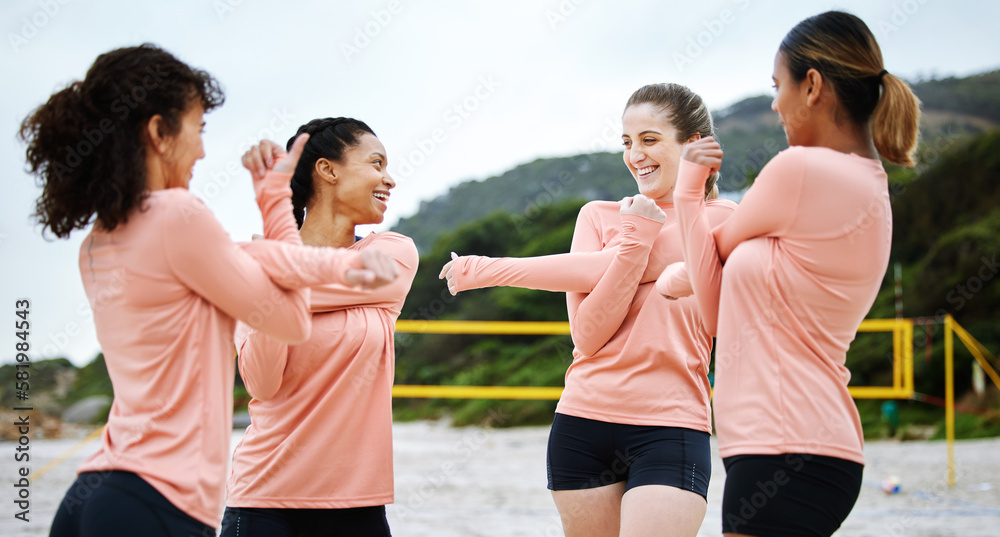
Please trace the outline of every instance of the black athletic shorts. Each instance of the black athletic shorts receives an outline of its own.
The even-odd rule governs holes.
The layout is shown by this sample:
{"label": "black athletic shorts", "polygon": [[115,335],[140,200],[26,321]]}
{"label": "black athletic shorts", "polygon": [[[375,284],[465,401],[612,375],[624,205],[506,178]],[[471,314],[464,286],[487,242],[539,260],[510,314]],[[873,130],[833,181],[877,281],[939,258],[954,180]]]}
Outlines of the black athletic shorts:
{"label": "black athletic shorts", "polygon": [[81,472],[65,495],[57,511],[50,530],[50,537],[215,537],[215,528],[204,524],[183,512],[172,504],[147,482],[134,473],[122,471]]}
{"label": "black athletic shorts", "polygon": [[336,509],[306,509],[227,507],[224,514],[220,537],[390,537],[390,532],[385,512],[385,506]]}
{"label": "black athletic shorts", "polygon": [[549,438],[547,456],[548,488],[555,491],[594,488],[624,481],[627,490],[641,485],[666,485],[694,492],[706,498],[711,470],[710,434],[688,428],[618,424],[556,413]]}
{"label": "black athletic shorts", "polygon": [[760,536],[789,537],[826,537],[832,535],[847,517],[859,496],[862,481],[863,465],[852,461],[826,456],[793,453],[776,455],[742,455],[725,458],[723,462],[727,472],[722,506],[723,532]]}

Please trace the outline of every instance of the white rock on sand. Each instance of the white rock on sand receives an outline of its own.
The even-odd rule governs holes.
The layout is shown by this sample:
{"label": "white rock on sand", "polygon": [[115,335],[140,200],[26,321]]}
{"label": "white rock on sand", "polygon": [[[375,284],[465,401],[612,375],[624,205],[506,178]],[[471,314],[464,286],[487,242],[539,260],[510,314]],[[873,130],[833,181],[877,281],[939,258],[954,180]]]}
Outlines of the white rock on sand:
{"label": "white rock on sand", "polygon": [[[442,421],[395,424],[396,503],[387,508],[394,537],[446,537],[495,536],[553,537],[562,535],[558,516],[546,487],[545,452],[548,428],[542,427],[504,429],[452,428]],[[1000,535],[1000,439],[958,442],[956,448],[956,488],[946,487],[946,445],[942,442],[871,442],[866,447],[865,485],[855,509],[837,535],[841,537],[983,537]],[[45,536],[59,501],[72,481],[76,466],[96,449],[95,441],[32,484],[30,523],[14,519],[15,482],[18,465],[13,458],[15,443],[3,441],[0,445],[0,474],[6,484],[0,497],[0,536]],[[721,499],[724,471],[716,452],[706,518],[699,536],[721,535]],[[32,470],[36,470],[78,443],[79,439],[31,441]],[[885,495],[879,488],[880,481],[891,475],[899,476],[902,488],[899,494]],[[242,435],[234,431],[233,446]]]}

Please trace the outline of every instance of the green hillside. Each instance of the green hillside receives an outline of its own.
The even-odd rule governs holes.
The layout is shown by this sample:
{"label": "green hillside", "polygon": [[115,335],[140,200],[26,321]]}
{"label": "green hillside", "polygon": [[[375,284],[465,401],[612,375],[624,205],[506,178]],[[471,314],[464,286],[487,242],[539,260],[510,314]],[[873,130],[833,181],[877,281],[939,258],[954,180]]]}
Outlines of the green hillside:
{"label": "green hillside", "polygon": [[[636,192],[634,181],[622,161],[620,153],[596,153],[563,158],[541,159],[519,166],[503,174],[480,181],[468,181],[451,188],[447,193],[432,200],[422,202],[417,213],[398,222],[393,230],[412,237],[421,252],[427,252],[442,234],[495,211],[511,214],[517,231],[520,221],[544,210],[555,202],[572,199],[599,199],[616,200]],[[926,156],[933,160],[957,139],[986,132],[1000,125],[1000,70],[965,78],[949,78],[915,83],[912,88],[923,101],[924,117],[921,129]],[[720,189],[737,197],[773,155],[788,146],[776,113],[771,110],[772,96],[749,97],[713,114],[719,139],[725,153],[721,170]]]}

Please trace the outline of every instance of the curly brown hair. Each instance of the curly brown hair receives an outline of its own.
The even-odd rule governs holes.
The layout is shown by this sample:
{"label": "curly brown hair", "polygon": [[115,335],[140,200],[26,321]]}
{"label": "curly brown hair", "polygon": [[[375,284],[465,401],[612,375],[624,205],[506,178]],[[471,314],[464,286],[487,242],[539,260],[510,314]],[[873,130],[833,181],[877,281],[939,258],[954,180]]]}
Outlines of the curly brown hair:
{"label": "curly brown hair", "polygon": [[109,231],[126,222],[131,211],[140,207],[147,195],[145,151],[147,140],[146,127],[152,116],[161,115],[164,136],[176,135],[184,112],[197,101],[208,111],[223,104],[225,96],[218,83],[209,73],[189,66],[161,48],[148,44],[116,49],[98,56],[82,81],[75,81],[53,95],[22,121],[19,136],[27,144],[26,157],[29,172],[36,176],[43,193],[37,201],[34,216],[39,223],[58,237],[65,238],[75,229],[83,229],[96,220],[102,228]]}

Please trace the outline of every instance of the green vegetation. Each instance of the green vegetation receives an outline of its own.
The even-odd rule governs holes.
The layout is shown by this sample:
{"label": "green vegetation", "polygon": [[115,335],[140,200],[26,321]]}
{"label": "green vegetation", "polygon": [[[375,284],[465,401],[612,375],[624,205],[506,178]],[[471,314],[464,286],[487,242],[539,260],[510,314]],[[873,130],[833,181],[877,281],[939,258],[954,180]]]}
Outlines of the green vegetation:
{"label": "green vegetation", "polygon": [[1000,123],[1000,94],[996,91],[1000,84],[1000,70],[962,78],[951,77],[943,79],[924,81],[914,85],[914,90],[922,101],[925,109],[951,112],[984,118],[996,123]]}

